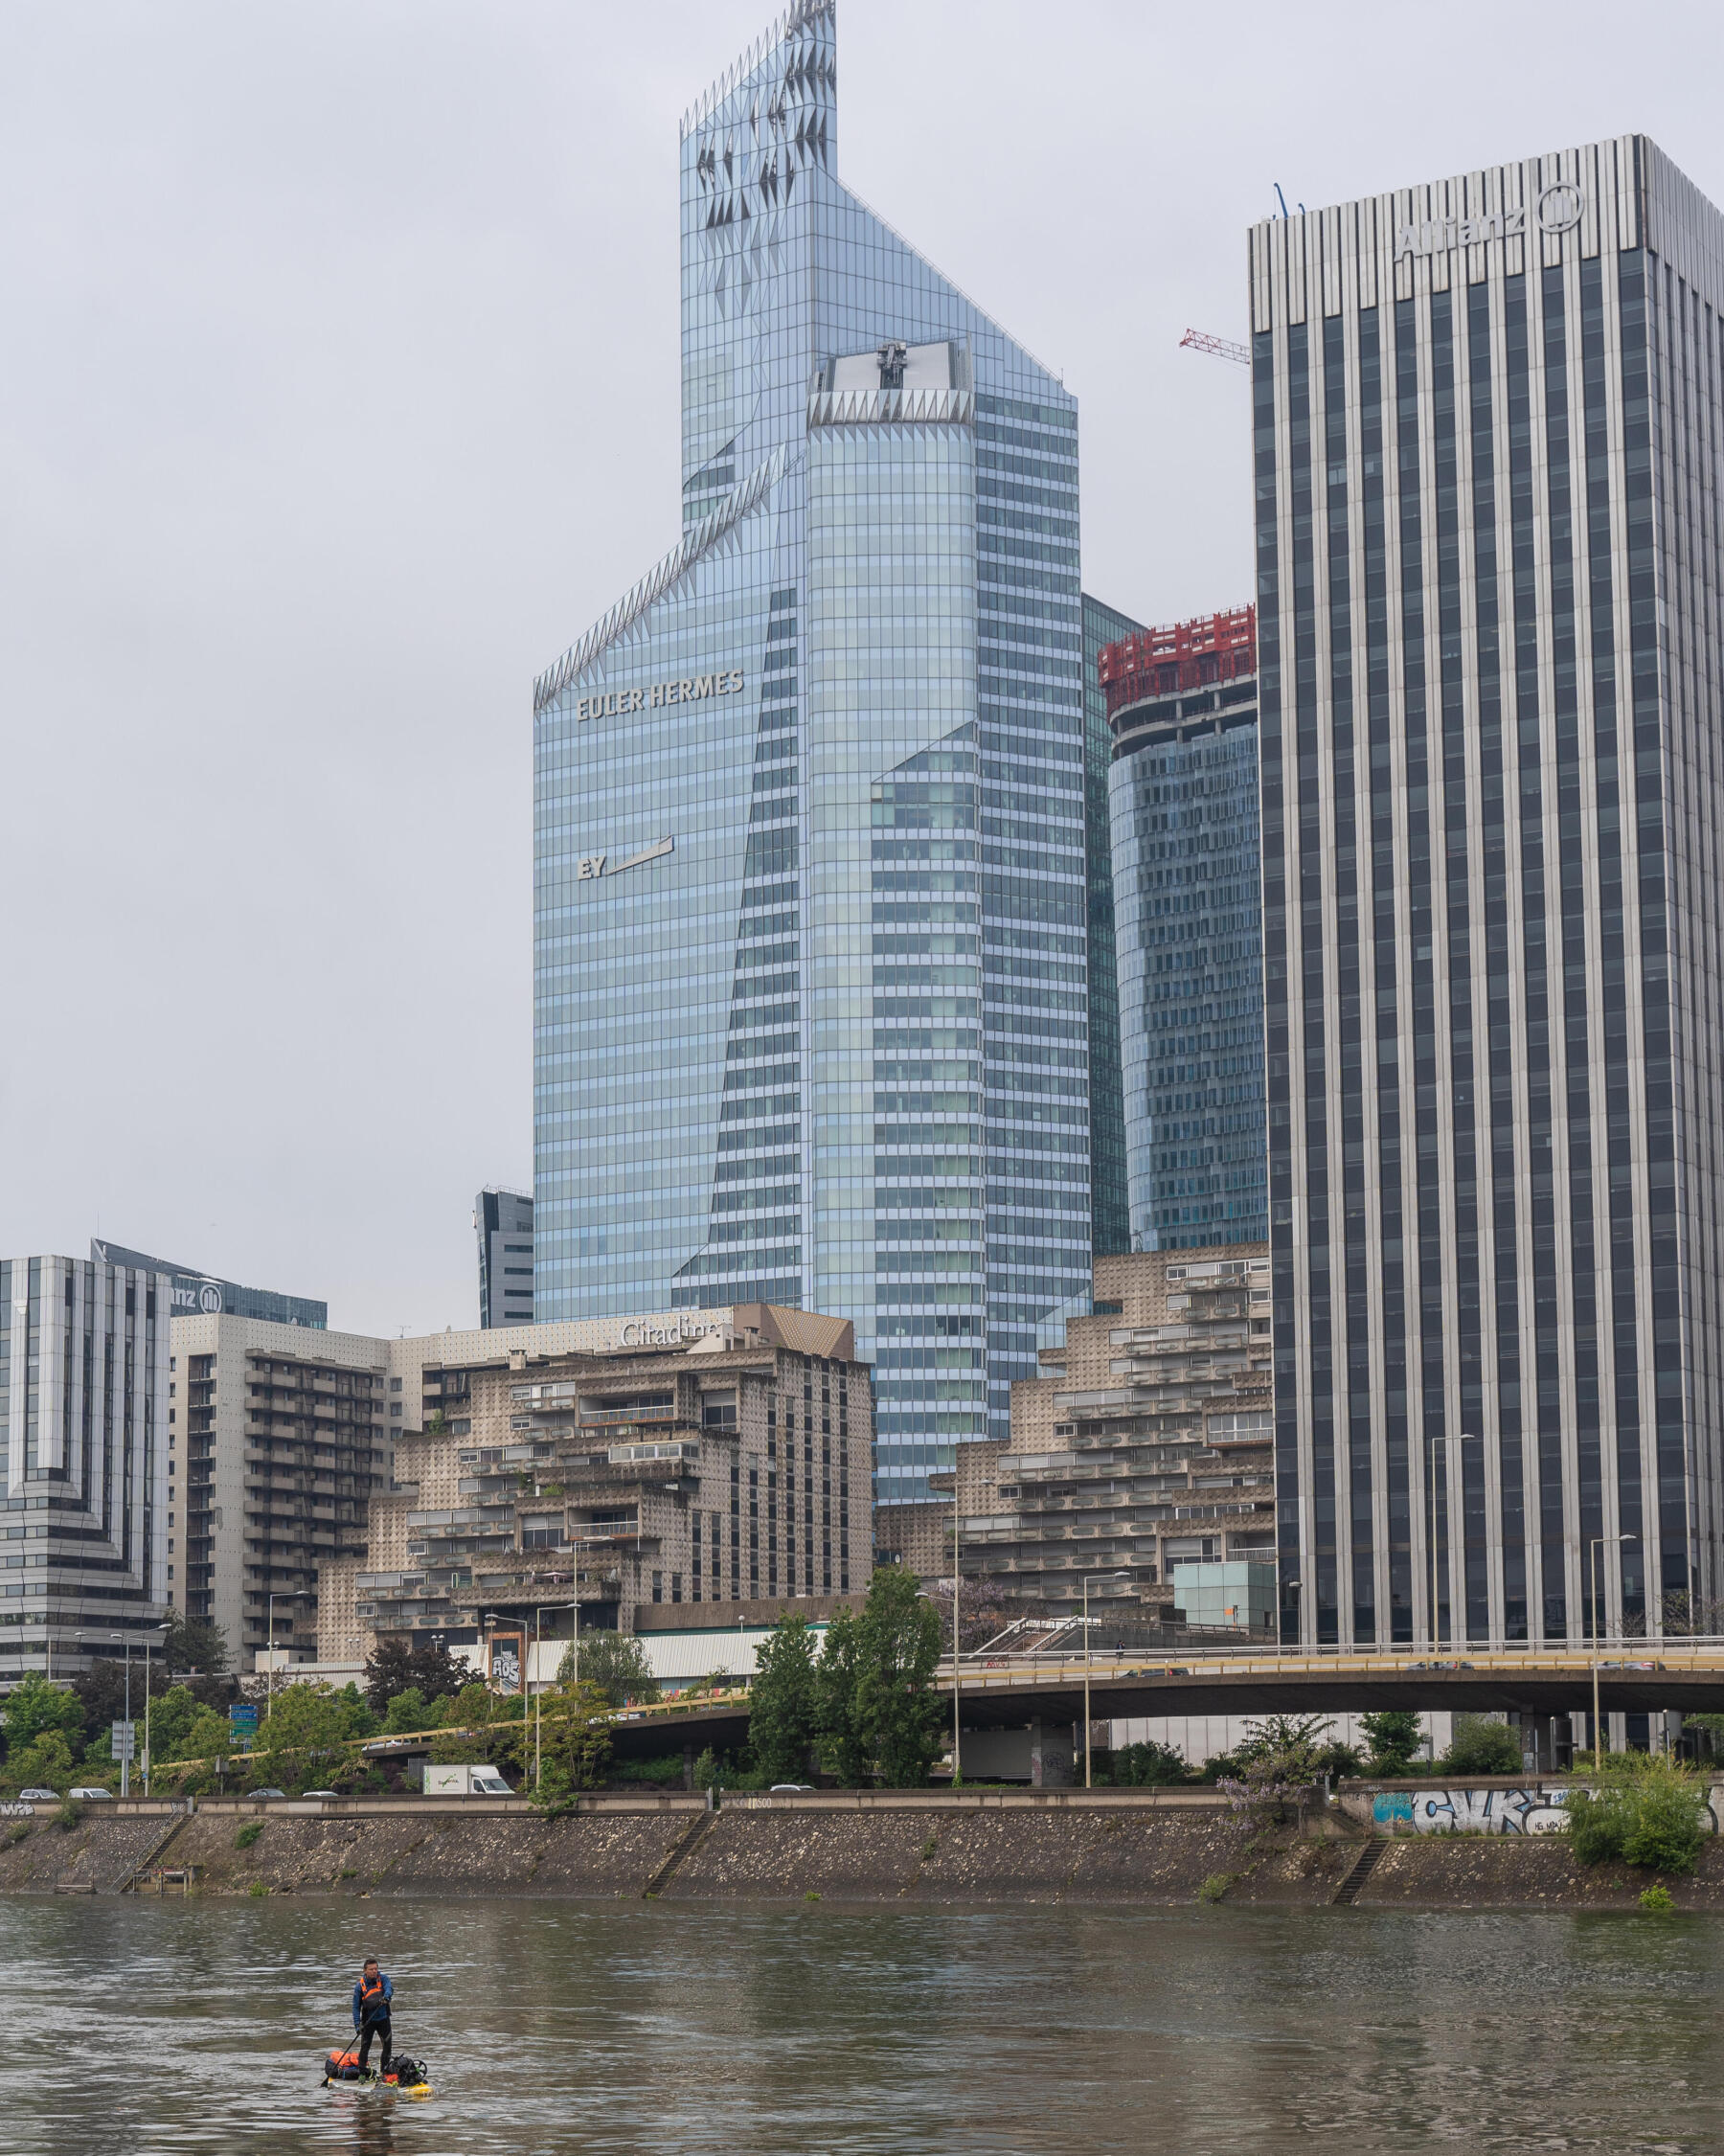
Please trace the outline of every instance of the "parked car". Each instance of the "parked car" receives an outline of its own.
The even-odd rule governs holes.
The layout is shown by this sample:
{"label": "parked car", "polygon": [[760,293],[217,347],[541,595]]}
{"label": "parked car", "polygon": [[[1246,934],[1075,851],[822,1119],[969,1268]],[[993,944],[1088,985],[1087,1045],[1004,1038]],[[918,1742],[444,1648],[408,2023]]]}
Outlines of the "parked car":
{"label": "parked car", "polygon": [[276,1800],[286,1798],[287,1793],[284,1789],[269,1786],[243,1793],[254,1799]]}
{"label": "parked car", "polygon": [[772,1784],[769,1793],[774,1794],[786,1793],[811,1793],[814,1785],[794,1783]]}
{"label": "parked car", "polygon": [[113,1792],[104,1787],[97,1786],[72,1787],[68,1792],[70,1800],[86,1802],[106,1802],[113,1801]]}
{"label": "parked car", "polygon": [[51,1788],[39,1787],[28,1787],[20,1791],[18,1801],[27,1803],[58,1802],[57,1793]]}
{"label": "parked car", "polygon": [[306,1799],[328,1800],[340,1798],[341,1792],[334,1789],[309,1789],[301,1793]]}

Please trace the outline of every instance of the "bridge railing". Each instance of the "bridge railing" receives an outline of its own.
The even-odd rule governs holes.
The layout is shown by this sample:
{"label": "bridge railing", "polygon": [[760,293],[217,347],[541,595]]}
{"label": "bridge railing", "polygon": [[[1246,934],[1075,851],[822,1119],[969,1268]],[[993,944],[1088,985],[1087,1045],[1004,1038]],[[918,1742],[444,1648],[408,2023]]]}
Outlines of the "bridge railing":
{"label": "bridge railing", "polygon": [[[1288,1676],[1321,1671],[1481,1672],[1589,1671],[1596,1661],[1601,1670],[1724,1670],[1724,1636],[1704,1638],[1603,1640],[1568,1645],[1513,1643],[1437,1648],[1372,1645],[1269,1648],[1245,1642],[1237,1647],[1092,1649],[1089,1657],[1068,1650],[1017,1649],[1007,1654],[966,1653],[960,1658],[958,1679],[964,1688],[1034,1679],[1081,1684],[1087,1668],[1091,1681],[1117,1682],[1119,1678],[1235,1675]],[[940,1680],[949,1686],[954,1670],[949,1653],[940,1663]]]}

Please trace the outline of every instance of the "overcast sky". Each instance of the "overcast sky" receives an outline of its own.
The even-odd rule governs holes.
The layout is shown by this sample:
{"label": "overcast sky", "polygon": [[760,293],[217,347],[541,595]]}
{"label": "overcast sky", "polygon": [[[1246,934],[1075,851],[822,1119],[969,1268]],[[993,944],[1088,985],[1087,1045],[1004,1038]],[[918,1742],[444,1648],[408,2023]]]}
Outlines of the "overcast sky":
{"label": "overcast sky", "polygon": [[[677,119],[769,18],[738,0],[400,0],[0,2],[0,1252],[82,1251],[94,1232],[247,1282],[328,1298],[334,1325],[381,1331],[476,1322],[471,1194],[485,1181],[531,1186],[530,681],[678,536]],[[1244,335],[1244,231],[1275,199],[1320,204],[1633,129],[1647,130],[1714,200],[1724,200],[1717,6],[1153,5],[1096,0],[839,0],[840,176],[1065,379],[1082,403],[1085,586],[1151,621],[1249,597],[1244,372],[1177,349],[1186,325]]]}

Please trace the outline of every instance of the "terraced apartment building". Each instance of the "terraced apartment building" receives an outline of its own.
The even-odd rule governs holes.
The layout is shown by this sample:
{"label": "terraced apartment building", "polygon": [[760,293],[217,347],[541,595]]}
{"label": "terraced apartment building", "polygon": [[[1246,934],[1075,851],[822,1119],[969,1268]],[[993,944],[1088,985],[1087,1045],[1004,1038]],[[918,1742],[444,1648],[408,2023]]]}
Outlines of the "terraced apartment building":
{"label": "terraced apartment building", "polygon": [[[1274,1503],[1270,1263],[1266,1245],[1232,1245],[1102,1257],[1095,1262],[1093,1314],[1067,1320],[1064,1344],[1041,1350],[1043,1375],[1013,1386],[1011,1441],[960,1449],[956,1507],[962,1575],[989,1583],[1009,1599],[1055,1613],[1077,1608],[1089,1575],[1092,1604],[1145,1613],[1175,1607],[1181,1566],[1274,1562]],[[949,1573],[953,1506],[939,1510]],[[894,1520],[892,1530],[908,1543],[913,1525]]]}
{"label": "terraced apartment building", "polygon": [[494,1639],[567,1641],[578,1604],[583,1627],[635,1628],[639,1609],[688,1603],[692,1625],[724,1625],[766,1603],[822,1600],[866,1587],[872,1564],[873,1373],[854,1360],[854,1330],[848,1322],[761,1305],[615,1324],[624,1347],[536,1354],[520,1346],[424,1375],[444,1401],[397,1451],[397,1487],[372,1509],[367,1557],[324,1568],[320,1658],[338,1662],[368,1651],[378,1637],[442,1637],[456,1645]]}

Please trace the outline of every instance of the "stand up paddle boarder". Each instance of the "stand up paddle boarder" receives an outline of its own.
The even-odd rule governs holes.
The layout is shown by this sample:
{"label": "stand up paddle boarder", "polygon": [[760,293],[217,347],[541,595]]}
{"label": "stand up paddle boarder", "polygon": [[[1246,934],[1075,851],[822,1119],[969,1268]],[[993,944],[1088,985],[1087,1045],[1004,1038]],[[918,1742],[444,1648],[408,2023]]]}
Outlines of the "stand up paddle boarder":
{"label": "stand up paddle boarder", "polygon": [[365,1960],[360,1980],[354,1986],[352,2003],[353,2028],[359,2036],[358,2067],[365,2073],[374,2037],[380,2039],[379,2074],[387,2074],[391,2065],[393,2046],[391,2013],[393,1984],[374,1957]]}

